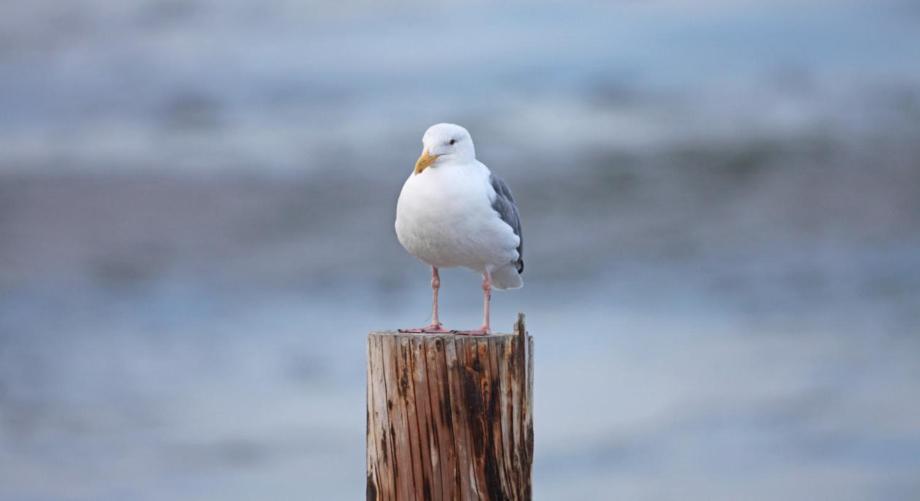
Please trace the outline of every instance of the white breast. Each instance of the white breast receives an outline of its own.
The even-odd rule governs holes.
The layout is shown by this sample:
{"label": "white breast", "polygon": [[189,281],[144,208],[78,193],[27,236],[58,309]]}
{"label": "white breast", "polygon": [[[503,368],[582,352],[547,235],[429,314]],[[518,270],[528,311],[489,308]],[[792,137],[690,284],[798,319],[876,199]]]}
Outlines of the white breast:
{"label": "white breast", "polygon": [[397,204],[396,231],[400,243],[412,254],[433,266],[442,267],[464,266],[479,271],[490,270],[507,264],[516,259],[519,239],[508,224],[502,221],[490,204],[494,193],[489,181],[489,170],[479,162],[464,164],[447,164],[430,167],[420,174],[410,176],[404,185]]}

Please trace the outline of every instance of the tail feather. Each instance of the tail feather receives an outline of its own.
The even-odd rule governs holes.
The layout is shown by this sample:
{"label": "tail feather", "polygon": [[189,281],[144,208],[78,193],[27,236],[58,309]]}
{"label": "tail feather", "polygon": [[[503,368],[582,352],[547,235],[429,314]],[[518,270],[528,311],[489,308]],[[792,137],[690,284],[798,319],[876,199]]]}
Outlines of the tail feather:
{"label": "tail feather", "polygon": [[491,272],[492,283],[495,288],[502,289],[516,289],[523,286],[523,281],[515,264],[511,263],[495,270]]}

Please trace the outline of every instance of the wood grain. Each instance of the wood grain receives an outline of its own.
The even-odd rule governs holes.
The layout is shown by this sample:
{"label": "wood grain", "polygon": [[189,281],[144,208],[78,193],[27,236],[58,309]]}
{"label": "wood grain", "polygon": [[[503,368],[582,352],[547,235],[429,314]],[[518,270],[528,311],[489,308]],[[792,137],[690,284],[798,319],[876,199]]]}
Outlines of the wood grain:
{"label": "wood grain", "polygon": [[523,315],[519,315],[513,334],[495,334],[477,337],[448,334],[415,334],[387,331],[369,333],[367,345],[367,499],[375,501],[418,501],[531,500],[531,474],[533,443],[532,396],[533,388],[533,340],[526,331]]}

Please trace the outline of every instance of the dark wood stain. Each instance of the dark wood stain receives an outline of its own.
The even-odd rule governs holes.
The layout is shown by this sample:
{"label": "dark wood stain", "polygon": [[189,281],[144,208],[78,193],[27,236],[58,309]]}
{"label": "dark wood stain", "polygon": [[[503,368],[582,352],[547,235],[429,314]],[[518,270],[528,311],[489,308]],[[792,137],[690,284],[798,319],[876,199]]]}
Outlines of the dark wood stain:
{"label": "dark wood stain", "polygon": [[375,483],[373,479],[372,475],[368,474],[367,478],[366,497],[367,501],[377,501],[377,491]]}

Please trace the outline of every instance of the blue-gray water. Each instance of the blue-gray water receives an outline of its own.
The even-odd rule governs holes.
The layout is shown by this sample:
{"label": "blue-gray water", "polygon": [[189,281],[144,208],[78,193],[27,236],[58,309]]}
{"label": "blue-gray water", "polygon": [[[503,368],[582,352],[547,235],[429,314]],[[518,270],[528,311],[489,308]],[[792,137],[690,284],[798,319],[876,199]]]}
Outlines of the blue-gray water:
{"label": "blue-gray water", "polygon": [[[539,500],[654,499],[917,499],[920,489],[920,184],[920,9],[908,1],[564,3],[332,5],[316,2],[38,0],[0,6],[0,500],[356,499],[364,490],[364,335],[368,330],[425,324],[428,319],[428,271],[401,250],[391,230],[395,198],[418,153],[423,129],[439,120],[463,123],[473,134],[480,157],[508,181],[520,202],[526,241],[525,289],[494,295],[494,324],[509,328],[516,311],[525,311],[536,345],[534,496]],[[452,328],[476,326],[480,301],[477,277],[460,269],[444,273],[443,317]]]}

